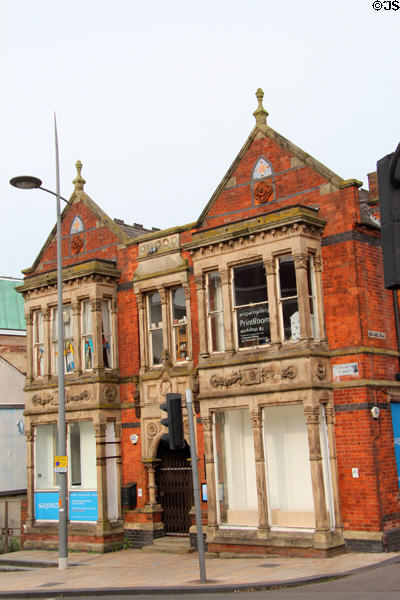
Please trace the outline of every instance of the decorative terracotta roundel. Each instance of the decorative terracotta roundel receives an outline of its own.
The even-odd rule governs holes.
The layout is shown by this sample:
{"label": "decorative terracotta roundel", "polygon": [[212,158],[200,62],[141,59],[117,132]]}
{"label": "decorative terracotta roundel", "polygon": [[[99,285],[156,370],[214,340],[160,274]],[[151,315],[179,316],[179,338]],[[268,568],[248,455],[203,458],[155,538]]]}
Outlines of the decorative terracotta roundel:
{"label": "decorative terracotta roundel", "polygon": [[79,254],[83,247],[83,238],[77,235],[72,238],[71,243],[71,253],[74,255]]}
{"label": "decorative terracotta roundel", "polygon": [[257,202],[261,204],[267,202],[268,200],[272,194],[272,185],[266,181],[262,181],[258,183],[257,183],[254,188],[254,196]]}

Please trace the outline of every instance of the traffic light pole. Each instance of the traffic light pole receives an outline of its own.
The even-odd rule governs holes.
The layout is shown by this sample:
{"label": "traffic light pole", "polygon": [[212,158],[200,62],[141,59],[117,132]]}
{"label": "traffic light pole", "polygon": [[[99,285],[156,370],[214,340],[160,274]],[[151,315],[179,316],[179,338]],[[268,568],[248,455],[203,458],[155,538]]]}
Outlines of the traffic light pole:
{"label": "traffic light pole", "polygon": [[198,472],[198,459],[197,455],[192,404],[192,391],[188,388],[186,391],[186,403],[189,427],[191,456],[195,509],[197,536],[197,545],[199,562],[200,580],[202,583],[206,582],[206,576],[204,552],[204,542],[202,526],[199,479]]}

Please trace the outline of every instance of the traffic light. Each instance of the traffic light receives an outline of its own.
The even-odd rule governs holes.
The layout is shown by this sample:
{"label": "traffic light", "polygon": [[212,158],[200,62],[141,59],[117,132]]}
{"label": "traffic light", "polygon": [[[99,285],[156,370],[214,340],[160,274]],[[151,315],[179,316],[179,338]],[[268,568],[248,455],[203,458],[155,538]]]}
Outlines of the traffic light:
{"label": "traffic light", "polygon": [[166,403],[161,404],[160,408],[168,414],[168,418],[161,419],[161,423],[168,428],[168,433],[161,436],[163,440],[169,443],[169,446],[171,450],[184,448],[185,442],[184,443],[183,424],[182,413],[181,394],[173,393],[166,393]]}
{"label": "traffic light", "polygon": [[400,142],[394,153],[388,155],[384,157],[377,162],[377,170],[378,180],[382,246],[384,269],[384,283],[386,288],[394,290],[400,289]]}

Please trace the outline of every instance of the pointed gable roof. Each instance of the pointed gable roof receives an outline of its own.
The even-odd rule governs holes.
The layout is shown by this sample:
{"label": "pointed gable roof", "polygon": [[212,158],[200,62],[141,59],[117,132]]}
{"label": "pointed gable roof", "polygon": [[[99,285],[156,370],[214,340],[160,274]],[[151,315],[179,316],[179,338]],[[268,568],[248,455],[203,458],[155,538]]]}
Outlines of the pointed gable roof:
{"label": "pointed gable roof", "polygon": [[235,172],[248,151],[255,140],[264,139],[268,138],[293,157],[297,158],[299,162],[309,167],[324,179],[326,183],[330,183],[337,189],[348,187],[354,185],[361,188],[362,182],[355,179],[345,180],[320,162],[270,127],[267,123],[268,113],[263,106],[262,102],[264,95],[263,91],[260,87],[256,93],[258,102],[258,106],[253,114],[256,120],[256,124],[233,162],[199,217],[197,221],[197,228],[204,226],[204,222],[223,191],[228,187]]}
{"label": "pointed gable roof", "polygon": [[[101,223],[115,236],[119,243],[127,246],[134,239],[152,231],[144,228],[143,226],[137,224],[131,225],[125,224],[123,220],[117,219],[112,220],[84,190],[84,185],[86,182],[81,175],[82,163],[78,160],[76,164],[77,175],[73,181],[74,187],[74,191],[68,201],[65,200],[66,204],[61,215],[61,221],[62,223],[75,202],[82,202],[95,217]],[[55,224],[31,267],[23,270],[24,274],[28,275],[35,271],[40,263],[44,254],[56,236],[57,232],[57,224]]]}

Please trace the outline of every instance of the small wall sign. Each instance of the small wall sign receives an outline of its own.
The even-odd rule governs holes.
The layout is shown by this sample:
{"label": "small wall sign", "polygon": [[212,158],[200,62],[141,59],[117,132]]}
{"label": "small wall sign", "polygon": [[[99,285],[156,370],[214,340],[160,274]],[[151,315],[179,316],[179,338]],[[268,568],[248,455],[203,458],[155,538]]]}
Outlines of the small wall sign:
{"label": "small wall sign", "polygon": [[352,375],[359,376],[359,372],[358,363],[354,362],[355,363],[350,363],[335,365],[333,365],[332,369],[334,378],[348,375]]}
{"label": "small wall sign", "polygon": [[368,333],[368,337],[373,338],[375,338],[385,340],[386,338],[386,334],[383,332],[381,332],[369,330]]}
{"label": "small wall sign", "polygon": [[66,456],[55,456],[54,459],[54,469],[55,473],[65,473],[67,472],[68,462],[68,457]]}
{"label": "small wall sign", "polygon": [[137,434],[131,434],[130,436],[130,440],[133,445],[136,445],[139,439],[139,435]]}

